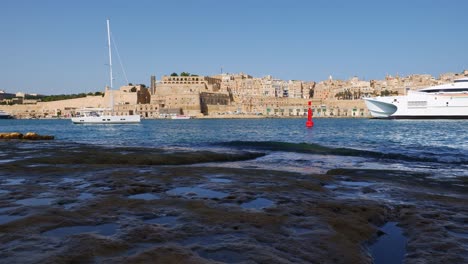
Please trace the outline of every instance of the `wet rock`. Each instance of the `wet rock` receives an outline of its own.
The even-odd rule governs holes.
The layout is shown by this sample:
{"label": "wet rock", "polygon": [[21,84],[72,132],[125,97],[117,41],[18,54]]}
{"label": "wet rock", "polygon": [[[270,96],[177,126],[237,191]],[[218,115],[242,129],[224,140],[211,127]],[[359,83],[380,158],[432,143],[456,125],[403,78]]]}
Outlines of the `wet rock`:
{"label": "wet rock", "polygon": [[363,186],[362,191],[364,194],[370,193],[374,193],[378,192],[374,189],[370,187],[364,187]]}
{"label": "wet rock", "polygon": [[212,261],[200,257],[195,253],[185,248],[174,245],[172,246],[157,246],[143,252],[132,255],[132,256],[116,258],[104,263],[186,263],[190,264],[219,263],[219,262]]}
{"label": "wet rock", "polygon": [[16,132],[11,132],[9,133],[0,133],[0,139],[14,139],[33,140],[50,140],[54,139],[54,136],[48,135],[40,135],[36,133],[32,132],[27,132],[27,133],[23,135],[22,133]]}
{"label": "wet rock", "polygon": [[23,134],[16,132],[12,132],[10,133],[0,133],[0,139],[21,139],[23,136]]}
{"label": "wet rock", "polygon": [[33,140],[50,140],[54,139],[54,136],[48,135],[40,135],[36,133],[32,132],[27,132],[23,137],[22,139]]}

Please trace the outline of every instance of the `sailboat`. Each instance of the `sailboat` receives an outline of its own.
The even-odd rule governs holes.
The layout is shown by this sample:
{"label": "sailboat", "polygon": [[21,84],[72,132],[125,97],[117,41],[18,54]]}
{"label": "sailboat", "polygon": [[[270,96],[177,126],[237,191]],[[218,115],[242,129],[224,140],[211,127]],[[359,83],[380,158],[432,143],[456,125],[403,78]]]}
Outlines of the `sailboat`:
{"label": "sailboat", "polygon": [[107,20],[107,37],[108,41],[109,63],[110,82],[110,86],[108,91],[110,96],[111,105],[111,109],[99,108],[86,108],[80,110],[80,115],[71,119],[74,124],[117,124],[140,123],[140,115],[114,115],[114,97],[112,87],[113,83],[112,62],[111,40],[110,37],[110,23],[108,18]]}

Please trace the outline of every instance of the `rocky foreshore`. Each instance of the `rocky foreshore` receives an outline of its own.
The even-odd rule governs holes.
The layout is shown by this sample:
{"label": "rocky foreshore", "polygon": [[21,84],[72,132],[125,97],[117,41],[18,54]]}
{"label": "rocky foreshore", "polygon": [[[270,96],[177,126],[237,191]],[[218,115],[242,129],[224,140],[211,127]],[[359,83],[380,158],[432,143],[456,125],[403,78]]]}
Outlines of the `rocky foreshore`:
{"label": "rocky foreshore", "polygon": [[[391,251],[398,243],[407,248],[405,253],[391,262],[420,263],[466,263],[468,259],[467,248],[467,192],[466,181],[462,176],[448,181],[438,180],[421,173],[391,170],[333,169],[324,174],[300,174],[292,172],[242,168],[217,167],[208,161],[230,160],[249,156],[243,152],[232,158],[232,153],[182,152],[143,148],[106,148],[78,145],[46,146],[40,149],[21,143],[17,144],[3,144],[2,149],[12,161],[3,165],[0,188],[0,259],[9,263],[225,263],[369,263],[374,261],[369,249],[377,240],[390,234],[380,229],[386,223],[395,223],[402,231],[407,241],[395,241],[384,249]],[[13,155],[21,151],[28,154],[24,158],[15,160]],[[202,160],[196,159],[201,155],[206,158]]]}
{"label": "rocky foreshore", "polygon": [[0,139],[12,139],[31,140],[53,140],[54,138],[54,136],[48,135],[40,135],[34,132],[28,132],[25,134],[24,134],[17,132],[7,132],[5,133],[0,133]]}

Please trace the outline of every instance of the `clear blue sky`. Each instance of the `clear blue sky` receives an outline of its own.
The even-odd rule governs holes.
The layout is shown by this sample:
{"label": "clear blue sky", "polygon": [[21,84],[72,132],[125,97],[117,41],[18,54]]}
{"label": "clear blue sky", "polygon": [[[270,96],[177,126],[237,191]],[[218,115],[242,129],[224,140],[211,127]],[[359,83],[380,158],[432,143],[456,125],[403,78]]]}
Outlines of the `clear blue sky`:
{"label": "clear blue sky", "polygon": [[[30,93],[52,94],[102,91],[109,82],[107,66],[106,17],[111,19],[111,29],[130,82],[149,84],[150,75],[160,76],[185,71],[201,75],[214,75],[222,71],[231,73],[244,72],[259,77],[269,74],[285,80],[325,80],[330,75],[337,79],[346,79],[355,76],[365,79],[383,79],[386,75],[424,73],[435,75],[446,72],[460,72],[468,67],[468,1],[440,0],[344,1],[274,0],[185,0],[171,1],[43,0],[0,0],[0,88],[9,92],[23,91]],[[115,88],[126,83],[114,52]]]}

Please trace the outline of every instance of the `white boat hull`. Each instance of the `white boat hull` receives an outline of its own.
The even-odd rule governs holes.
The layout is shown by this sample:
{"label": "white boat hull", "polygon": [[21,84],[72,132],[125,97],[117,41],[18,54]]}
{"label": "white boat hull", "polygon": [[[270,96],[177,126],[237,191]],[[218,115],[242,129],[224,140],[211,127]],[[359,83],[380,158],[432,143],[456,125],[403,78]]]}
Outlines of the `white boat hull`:
{"label": "white boat hull", "polygon": [[405,96],[378,97],[374,98],[364,98],[366,104],[373,118],[384,118],[407,119],[468,119],[468,94],[431,94],[425,93],[413,92]]}
{"label": "white boat hull", "polygon": [[191,117],[189,116],[183,116],[179,115],[177,116],[171,116],[171,119],[178,119],[182,120],[191,119]]}
{"label": "white boat hull", "polygon": [[387,118],[389,117],[397,111],[397,107],[394,105],[390,103],[380,100],[373,98],[364,98],[367,107],[373,118]]}
{"label": "white boat hull", "polygon": [[93,116],[75,117],[71,119],[74,124],[123,124],[140,123],[141,120],[139,115],[127,115],[119,116],[107,115],[104,115],[100,116]]}

